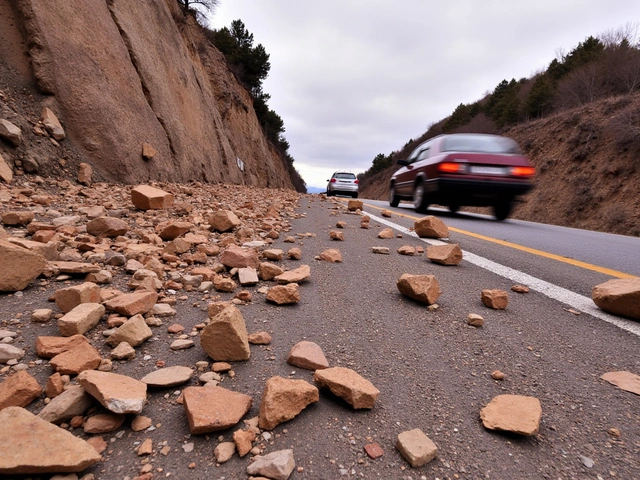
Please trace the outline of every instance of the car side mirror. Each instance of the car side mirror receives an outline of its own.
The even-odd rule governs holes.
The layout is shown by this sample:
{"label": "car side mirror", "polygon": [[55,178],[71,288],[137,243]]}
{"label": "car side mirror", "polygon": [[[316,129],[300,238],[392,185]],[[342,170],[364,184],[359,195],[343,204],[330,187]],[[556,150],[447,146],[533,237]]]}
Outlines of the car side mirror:
{"label": "car side mirror", "polygon": [[409,161],[408,160],[404,160],[402,159],[397,161],[397,164],[404,166],[405,166],[409,165]]}

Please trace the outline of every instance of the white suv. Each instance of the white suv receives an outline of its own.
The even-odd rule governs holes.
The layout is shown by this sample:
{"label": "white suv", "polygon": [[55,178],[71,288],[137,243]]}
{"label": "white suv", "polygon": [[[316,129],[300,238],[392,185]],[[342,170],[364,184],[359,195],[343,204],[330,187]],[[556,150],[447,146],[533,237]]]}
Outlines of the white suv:
{"label": "white suv", "polygon": [[357,198],[358,196],[358,181],[356,175],[350,172],[334,172],[332,176],[328,181],[327,190],[327,196],[332,196],[338,194],[348,195]]}

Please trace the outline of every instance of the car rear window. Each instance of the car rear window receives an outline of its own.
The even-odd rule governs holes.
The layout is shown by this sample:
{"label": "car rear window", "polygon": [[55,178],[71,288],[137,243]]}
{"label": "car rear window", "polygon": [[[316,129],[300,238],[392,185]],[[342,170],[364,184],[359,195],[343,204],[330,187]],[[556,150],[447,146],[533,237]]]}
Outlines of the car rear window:
{"label": "car rear window", "polygon": [[344,179],[354,179],[356,178],[355,174],[351,173],[337,173],[333,175],[335,178]]}
{"label": "car rear window", "polygon": [[487,153],[514,154],[521,154],[522,152],[519,146],[514,140],[504,137],[484,135],[456,135],[445,138],[443,144],[442,151],[470,152]]}

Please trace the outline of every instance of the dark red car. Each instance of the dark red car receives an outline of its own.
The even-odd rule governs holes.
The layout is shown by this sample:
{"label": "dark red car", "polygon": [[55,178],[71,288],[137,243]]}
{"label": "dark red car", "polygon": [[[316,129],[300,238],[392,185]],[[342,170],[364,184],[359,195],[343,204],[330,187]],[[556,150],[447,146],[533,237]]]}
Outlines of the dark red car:
{"label": "dark red car", "polygon": [[396,207],[402,199],[412,201],[417,212],[424,213],[430,204],[447,205],[451,212],[455,212],[462,206],[491,206],[497,220],[504,220],[510,215],[516,197],[529,191],[533,186],[532,179],[535,171],[514,140],[496,135],[478,134],[450,134],[435,137],[424,142],[413,151],[407,160],[399,160],[397,163],[403,166],[391,177],[389,202],[392,207]]}

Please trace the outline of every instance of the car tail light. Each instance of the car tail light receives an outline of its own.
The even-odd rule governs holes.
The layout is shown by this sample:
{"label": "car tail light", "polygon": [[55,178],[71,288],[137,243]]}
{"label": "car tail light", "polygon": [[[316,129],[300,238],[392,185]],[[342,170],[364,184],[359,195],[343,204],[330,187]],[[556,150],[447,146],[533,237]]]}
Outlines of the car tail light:
{"label": "car tail light", "polygon": [[466,165],[465,164],[450,162],[444,162],[438,165],[438,171],[445,173],[465,173],[466,169]]}
{"label": "car tail light", "polygon": [[356,184],[359,184],[359,181],[357,179],[353,182]]}
{"label": "car tail light", "polygon": [[534,175],[535,173],[535,169],[534,167],[526,166],[521,166],[519,167],[512,167],[511,172],[512,176],[526,177],[530,177]]}
{"label": "car tail light", "polygon": [[330,183],[336,183],[336,178],[331,178]]}

